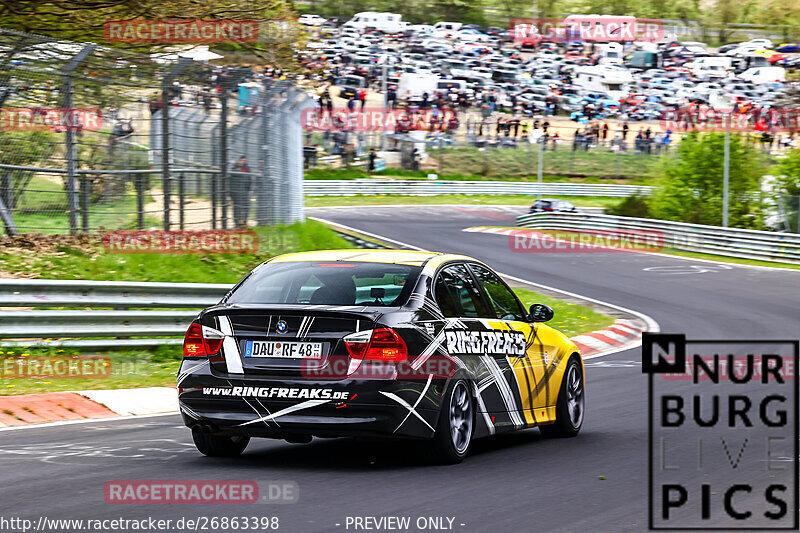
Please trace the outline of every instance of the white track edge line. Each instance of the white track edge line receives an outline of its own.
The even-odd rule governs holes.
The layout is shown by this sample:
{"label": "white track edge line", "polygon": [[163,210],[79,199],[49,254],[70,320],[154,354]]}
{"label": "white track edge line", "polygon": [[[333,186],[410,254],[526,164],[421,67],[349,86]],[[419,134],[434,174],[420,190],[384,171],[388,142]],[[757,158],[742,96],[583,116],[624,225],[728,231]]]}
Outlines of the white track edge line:
{"label": "white track edge line", "polygon": [[127,415],[114,417],[92,418],[76,420],[66,420],[16,426],[12,426],[0,428],[0,432],[53,427],[59,426],[81,424],[101,422],[108,422],[122,420],[137,419],[176,415],[180,414],[179,410],[170,412],[139,415]]}

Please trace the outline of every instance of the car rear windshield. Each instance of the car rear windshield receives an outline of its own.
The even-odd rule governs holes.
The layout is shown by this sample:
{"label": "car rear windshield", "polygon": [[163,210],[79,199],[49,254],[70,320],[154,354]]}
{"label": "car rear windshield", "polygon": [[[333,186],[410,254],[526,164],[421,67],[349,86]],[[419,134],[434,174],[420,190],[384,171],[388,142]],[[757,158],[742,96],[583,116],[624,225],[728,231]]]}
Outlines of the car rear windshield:
{"label": "car rear windshield", "polygon": [[248,277],[225,301],[231,304],[297,304],[378,306],[387,307],[400,306],[406,303],[420,272],[420,267],[414,266],[381,263],[332,261],[328,262],[290,262],[266,264]]}

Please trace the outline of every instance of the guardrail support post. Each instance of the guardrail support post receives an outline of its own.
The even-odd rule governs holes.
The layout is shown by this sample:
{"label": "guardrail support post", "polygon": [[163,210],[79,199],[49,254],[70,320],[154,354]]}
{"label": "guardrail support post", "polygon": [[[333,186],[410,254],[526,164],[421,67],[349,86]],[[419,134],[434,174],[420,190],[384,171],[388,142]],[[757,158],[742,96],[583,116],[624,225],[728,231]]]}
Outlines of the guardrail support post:
{"label": "guardrail support post", "polygon": [[[77,145],[75,137],[75,128],[70,122],[65,129],[66,169],[66,186],[70,234],[76,234],[78,230],[78,203],[76,183],[76,173],[78,164]],[[88,44],[75,55],[61,72],[62,85],[61,90],[61,105],[62,113],[67,112],[73,107],[73,93],[74,89],[73,78],[73,73],[88,57],[97,48],[98,44]]]}

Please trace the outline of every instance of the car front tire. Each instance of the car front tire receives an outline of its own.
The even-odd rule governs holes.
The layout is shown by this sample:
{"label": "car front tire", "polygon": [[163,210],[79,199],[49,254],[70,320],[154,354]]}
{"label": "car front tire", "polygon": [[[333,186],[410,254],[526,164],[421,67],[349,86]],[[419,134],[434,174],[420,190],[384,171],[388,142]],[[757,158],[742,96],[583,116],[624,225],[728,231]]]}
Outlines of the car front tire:
{"label": "car front tire", "polygon": [[544,437],[558,438],[573,437],[579,433],[584,419],[585,405],[584,378],[581,364],[577,355],[572,355],[569,360],[562,380],[556,407],[556,423],[540,426],[540,431]]}

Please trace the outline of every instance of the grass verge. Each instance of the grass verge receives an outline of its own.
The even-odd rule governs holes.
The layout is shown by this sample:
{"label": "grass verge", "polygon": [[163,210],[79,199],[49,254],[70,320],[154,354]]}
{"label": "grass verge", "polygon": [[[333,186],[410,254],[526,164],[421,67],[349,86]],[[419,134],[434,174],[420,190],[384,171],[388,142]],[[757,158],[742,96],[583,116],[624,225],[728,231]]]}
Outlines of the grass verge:
{"label": "grass verge", "polygon": [[748,259],[693,252],[683,251],[670,248],[663,248],[660,253],[684,257],[701,259],[718,262],[777,268],[782,268],[792,270],[800,270],[800,264],[795,264]]}
{"label": "grass verge", "polygon": [[71,238],[66,236],[48,241],[33,240],[28,247],[14,245],[15,241],[9,241],[0,253],[0,264],[5,274],[14,277],[26,277],[54,279],[79,279],[127,281],[193,282],[198,283],[235,283],[261,262],[282,253],[323,249],[338,249],[355,247],[324,225],[314,221],[284,226],[256,228],[259,239],[259,251],[255,254],[122,254],[106,252],[98,238]]}
{"label": "grass verge", "polygon": [[512,288],[527,310],[533,303],[539,303],[547,305],[554,309],[554,318],[546,324],[555,328],[570,337],[605,328],[615,322],[614,318],[596,311],[590,307],[561,300],[544,295],[526,289]]}
{"label": "grass verge", "polygon": [[[100,379],[76,378],[25,377],[0,379],[0,396],[83,390],[131,388],[163,386],[174,386],[177,372],[180,366],[181,346],[160,346],[150,350],[141,349],[131,350],[118,350],[102,353],[102,357],[108,357],[111,361],[111,372],[109,376]],[[19,357],[38,357],[42,356],[64,358],[88,354],[73,348],[58,349],[45,347],[15,348],[0,348],[0,358]],[[100,355],[98,352],[88,355]]]}

